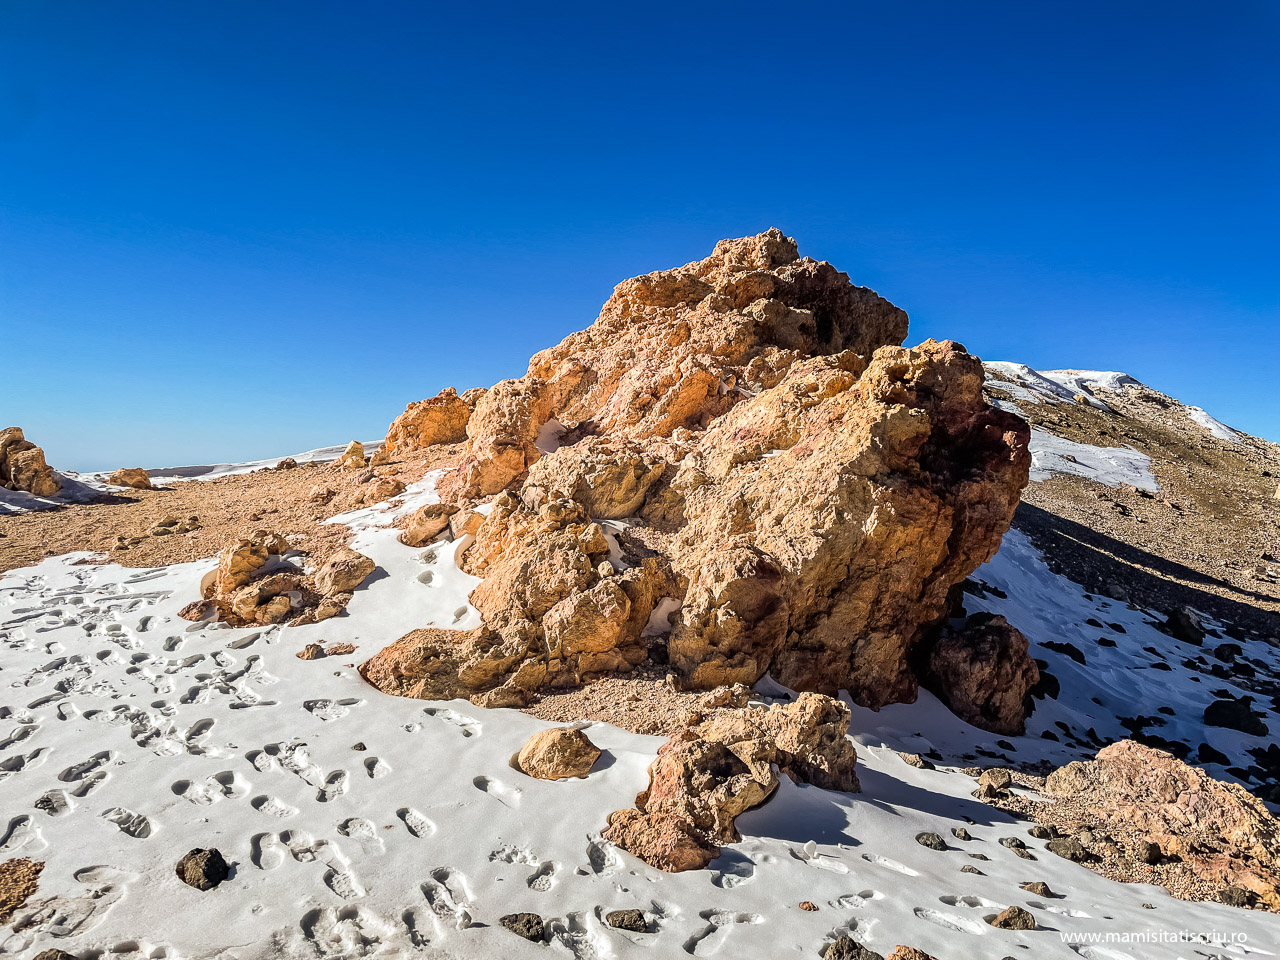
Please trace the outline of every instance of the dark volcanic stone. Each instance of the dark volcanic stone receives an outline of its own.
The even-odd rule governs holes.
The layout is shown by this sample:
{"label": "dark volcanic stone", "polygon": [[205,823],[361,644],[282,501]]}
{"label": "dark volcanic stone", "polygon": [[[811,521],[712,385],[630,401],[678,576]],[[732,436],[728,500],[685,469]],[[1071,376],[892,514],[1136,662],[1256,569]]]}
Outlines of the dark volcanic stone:
{"label": "dark volcanic stone", "polygon": [[943,851],[948,849],[946,843],[938,834],[931,832],[922,832],[916,836],[916,842],[923,846],[934,850]]}
{"label": "dark volcanic stone", "polygon": [[34,956],[31,960],[79,960],[74,955],[59,949],[47,949]]}
{"label": "dark volcanic stone", "polygon": [[1204,721],[1206,725],[1231,729],[1254,736],[1268,736],[1268,729],[1261,715],[1254,713],[1251,707],[1254,698],[1246,696],[1239,699],[1222,699],[1214,701],[1204,711]]}
{"label": "dark volcanic stone", "polygon": [[623,909],[609,912],[606,916],[606,921],[610,927],[635,932],[647,932],[647,924],[643,912],[637,909]]}
{"label": "dark volcanic stone", "polygon": [[538,914],[526,912],[503,915],[498,921],[502,926],[525,939],[534,942],[541,942],[544,938],[544,921]]}
{"label": "dark volcanic stone", "polygon": [[988,920],[991,925],[1002,929],[1023,930],[1031,930],[1036,928],[1036,921],[1030,912],[1018,906],[1014,905]]}
{"label": "dark volcanic stone", "polygon": [[848,936],[841,936],[832,943],[822,955],[825,960],[884,960],[883,956],[868,949]]}
{"label": "dark volcanic stone", "polygon": [[1090,855],[1080,842],[1073,838],[1067,837],[1052,840],[1046,845],[1046,849],[1060,857],[1076,862],[1083,862],[1090,859]]}
{"label": "dark volcanic stone", "polygon": [[1249,908],[1253,907],[1257,899],[1253,892],[1238,886],[1228,886],[1218,891],[1218,900],[1227,905],[1243,908]]}
{"label": "dark volcanic stone", "polygon": [[205,891],[212,889],[229,877],[229,867],[221,853],[215,848],[194,848],[179,860],[175,869],[177,876],[185,883],[197,889]]}

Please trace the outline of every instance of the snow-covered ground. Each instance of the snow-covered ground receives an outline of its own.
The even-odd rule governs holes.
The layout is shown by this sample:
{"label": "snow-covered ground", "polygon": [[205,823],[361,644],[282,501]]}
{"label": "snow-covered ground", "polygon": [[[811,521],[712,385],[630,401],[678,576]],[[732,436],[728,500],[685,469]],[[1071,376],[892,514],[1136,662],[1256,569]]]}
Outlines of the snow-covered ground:
{"label": "snow-covered ground", "polygon": [[[954,769],[920,770],[903,763],[895,750],[1010,753],[995,737],[960,722],[925,693],[917,704],[856,711],[850,733],[860,745],[862,794],[848,795],[785,783],[770,804],[739,819],[743,838],[705,871],[663,875],[599,839],[608,813],[631,805],[661,740],[594,723],[586,728],[605,755],[587,779],[547,783],[522,776],[509,762],[528,736],[547,725],[520,712],[388,697],[363,684],[354,665],[413,627],[473,627],[479,616],[466,599],[476,580],[457,569],[452,542],[415,550],[397,543],[390,519],[435,497],[431,474],[397,503],[336,518],[357,528],[354,545],[380,566],[340,618],[311,626],[239,629],[178,619],[213,560],[149,569],[78,565],[79,555],[56,557],[0,577],[0,859],[26,855],[47,862],[36,897],[0,933],[0,953],[26,960],[50,946],[111,960],[297,957],[815,957],[824,943],[845,932],[883,954],[903,942],[948,960],[1026,957],[1156,960],[1179,957],[1268,957],[1280,952],[1280,917],[1173,900],[1157,888],[1119,885],[1043,851],[1024,861],[996,840],[1016,835],[1037,849],[1024,824],[969,797],[975,783]],[[1147,614],[1092,597],[1048,571],[1030,544],[1016,532],[978,576],[1010,597],[970,598],[970,608],[1000,611],[1031,637],[1064,686],[1060,698],[1041,702],[1026,737],[1008,739],[1020,759],[1076,757],[1082,751],[1041,737],[1042,731],[1093,727],[1106,740],[1126,735],[1116,719],[1158,698],[1176,709],[1161,735],[1206,740],[1235,760],[1256,738],[1198,726],[1209,692],[1230,682],[1195,683],[1179,664],[1187,649],[1150,627]],[[1122,946],[1066,942],[1096,934],[1181,931],[1244,933],[1248,942],[1228,948],[1152,943]],[[178,858],[194,847],[218,847],[235,868],[232,878],[208,893],[185,886],[173,873]],[[497,924],[498,917],[520,910],[546,917],[549,944],[528,944]],[[982,919],[1015,902],[1032,910],[1042,929],[1022,932],[994,929]],[[916,833],[966,825],[976,840],[941,853],[915,843]],[[636,935],[607,927],[604,914],[621,907],[645,910],[651,932]],[[308,642],[358,644],[356,655],[301,662],[294,654]],[[1086,652],[1087,668],[1042,644],[1067,639]],[[1063,898],[1044,901],[1018,888],[1031,879],[1044,881]],[[1114,637],[1116,647],[1097,647],[1094,635]]]}

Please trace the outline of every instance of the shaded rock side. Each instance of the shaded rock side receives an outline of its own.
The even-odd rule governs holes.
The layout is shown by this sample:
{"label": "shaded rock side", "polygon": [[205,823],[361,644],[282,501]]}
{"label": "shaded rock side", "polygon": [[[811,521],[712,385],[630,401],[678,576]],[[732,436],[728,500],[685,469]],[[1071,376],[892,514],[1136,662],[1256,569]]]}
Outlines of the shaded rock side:
{"label": "shaded rock side", "polygon": [[925,656],[925,684],[960,718],[979,728],[1005,735],[1020,736],[1025,732],[1025,721],[1032,709],[1031,691],[1039,680],[1039,669],[1030,654],[1028,640],[1002,616],[980,613],[969,617],[960,624],[946,624]]}
{"label": "shaded rock side", "polygon": [[797,781],[849,792],[860,790],[856,770],[856,750],[846,735],[851,714],[844,703],[815,693],[803,693],[795,703],[768,707],[747,705],[747,688],[740,686],[711,696],[717,705],[696,713],[660,749],[650,768],[650,786],[636,798],[636,808],[613,813],[603,836],[656,868],[674,872],[701,868],[717,856],[721,845],[739,840],[734,822],[739,815],[768,801],[779,786],[778,771]]}

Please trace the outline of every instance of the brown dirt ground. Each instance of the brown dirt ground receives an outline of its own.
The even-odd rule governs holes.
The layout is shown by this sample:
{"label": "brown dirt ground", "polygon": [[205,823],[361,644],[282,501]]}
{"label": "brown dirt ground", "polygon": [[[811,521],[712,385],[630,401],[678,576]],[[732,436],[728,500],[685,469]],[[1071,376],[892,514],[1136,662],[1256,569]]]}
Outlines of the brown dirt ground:
{"label": "brown dirt ground", "polygon": [[[148,567],[214,557],[225,545],[263,530],[295,537],[300,549],[320,557],[351,539],[348,527],[323,522],[337,514],[363,505],[368,489],[361,480],[366,471],[340,470],[332,465],[302,465],[290,470],[270,470],[203,481],[183,481],[158,490],[129,490],[104,496],[100,501],[0,518],[0,573],[72,551],[91,551],[104,556],[87,562],[113,562],[129,567]],[[408,486],[452,457],[455,448],[442,447],[374,469],[372,476],[393,476]],[[193,532],[151,537],[147,533],[168,515],[181,520],[196,515],[201,526]],[[326,505],[308,501],[308,495],[315,486],[330,486],[337,494]],[[117,549],[119,537],[144,537],[143,542],[127,549]]]}
{"label": "brown dirt ground", "polygon": [[[1066,439],[1101,446],[1130,445],[1150,456],[1160,491],[1152,495],[1129,487],[1113,488],[1077,477],[1057,476],[1028,486],[1014,524],[1042,549],[1051,567],[1092,591],[1167,612],[1186,604],[1262,637],[1280,640],[1280,500],[1276,497],[1280,476],[1280,446],[1246,436],[1239,444],[1219,440],[1190,421],[1176,401],[1144,386],[1115,392],[1098,389],[1094,394],[1114,409],[1113,413],[1082,404],[1018,403],[1032,425]],[[988,389],[999,392],[999,381],[989,381]]]}
{"label": "brown dirt ground", "polygon": [[607,722],[634,733],[668,736],[681,725],[681,720],[696,709],[698,702],[706,693],[678,693],[662,674],[646,673],[642,666],[635,677],[602,679],[587,686],[566,691],[545,694],[535,703],[523,710],[527,714],[553,722],[571,722],[585,720]]}

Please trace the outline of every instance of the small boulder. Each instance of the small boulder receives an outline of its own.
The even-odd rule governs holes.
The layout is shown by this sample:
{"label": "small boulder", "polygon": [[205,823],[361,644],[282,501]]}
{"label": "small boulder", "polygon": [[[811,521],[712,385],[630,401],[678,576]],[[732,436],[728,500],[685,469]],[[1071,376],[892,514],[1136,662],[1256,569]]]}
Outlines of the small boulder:
{"label": "small boulder", "polygon": [[308,643],[305,647],[296,654],[297,658],[303,660],[314,660],[322,658],[326,655],[326,652],[320,644],[314,643]]}
{"label": "small boulder", "polygon": [[846,935],[842,935],[829,945],[822,955],[824,960],[885,960],[882,955],[870,950]]}
{"label": "small boulder", "polygon": [[899,945],[888,956],[885,960],[936,960],[932,956],[917,948]]}
{"label": "small boulder", "polygon": [[539,779],[552,780],[572,778],[585,778],[601,755],[600,751],[580,729],[554,728],[541,731],[530,737],[520,751],[517,760],[518,768],[527,775]]}
{"label": "small boulder", "polygon": [[1002,929],[1021,930],[1033,930],[1036,926],[1036,921],[1030,912],[1014,904],[988,920],[991,925]]}
{"label": "small boulder", "polygon": [[211,890],[229,877],[229,867],[221,853],[215,848],[194,848],[178,861],[175,872],[182,881],[190,886],[203,891]]}
{"label": "small boulder", "polygon": [[341,470],[363,469],[367,464],[363,445],[358,441],[351,441],[343,453],[336,462],[336,466]]}
{"label": "small boulder", "polygon": [[626,930],[630,932],[642,933],[647,931],[648,925],[643,912],[637,909],[624,909],[608,912],[605,918],[608,925],[616,929]]}
{"label": "small boulder", "polygon": [[354,591],[376,568],[376,564],[370,558],[347,547],[342,547],[329,556],[315,577],[316,588],[322,595],[327,596]]}
{"label": "small boulder", "polygon": [[946,843],[937,833],[929,832],[923,832],[916,835],[915,839],[917,843],[930,849],[940,851],[944,851],[948,849]]}
{"label": "small boulder", "polygon": [[449,527],[450,518],[458,512],[457,508],[447,504],[437,503],[423,506],[410,516],[404,530],[399,537],[400,542],[411,547],[421,547],[433,541]]}
{"label": "small boulder", "polygon": [[154,489],[147,471],[142,468],[122,468],[111,473],[107,478],[107,482],[114,485],[147,490]]}
{"label": "small boulder", "polygon": [[1021,883],[1021,889],[1040,897],[1049,898],[1054,898],[1055,896],[1047,884],[1041,881]]}
{"label": "small boulder", "polygon": [[1047,843],[1046,849],[1058,856],[1074,862],[1084,862],[1090,859],[1090,854],[1080,842],[1073,837],[1055,838]]}
{"label": "small boulder", "polygon": [[544,938],[544,921],[538,914],[527,912],[521,912],[502,916],[498,921],[502,926],[521,937],[532,942],[541,942]]}

